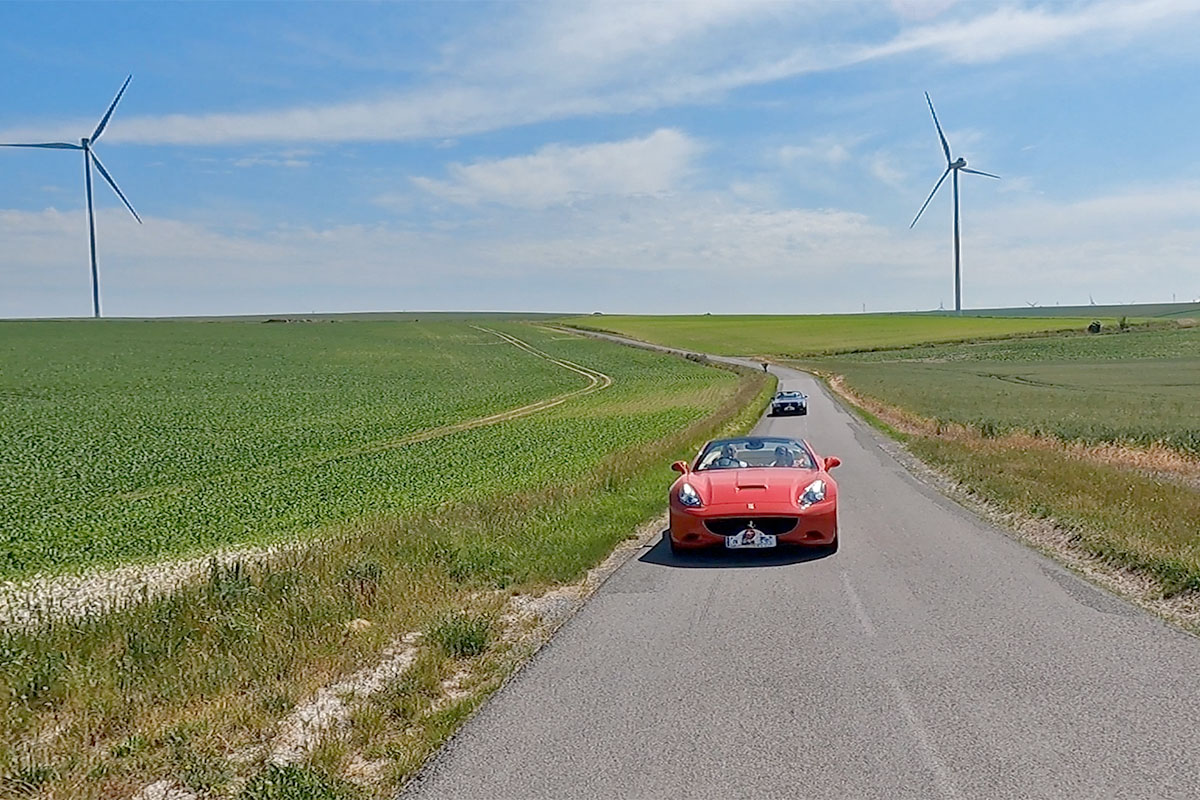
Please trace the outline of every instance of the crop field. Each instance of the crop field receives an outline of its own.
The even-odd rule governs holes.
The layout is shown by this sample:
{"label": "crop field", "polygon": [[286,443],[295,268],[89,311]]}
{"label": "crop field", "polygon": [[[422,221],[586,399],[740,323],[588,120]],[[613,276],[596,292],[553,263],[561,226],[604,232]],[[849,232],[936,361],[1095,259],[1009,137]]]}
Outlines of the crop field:
{"label": "crop field", "polygon": [[569,319],[567,324],[615,333],[657,344],[719,355],[740,355],[773,357],[798,357],[907,346],[926,343],[974,340],[1053,331],[1084,330],[1093,317],[1018,318],[957,317],[933,314],[857,314],[849,315],[770,316],[766,315],[724,316],[598,316]]}
{"label": "crop field", "polygon": [[[40,323],[5,327],[5,404],[23,423],[5,431],[3,458],[53,491],[45,500],[28,491],[4,507],[10,574],[200,552],[217,544],[310,540],[269,558],[248,557],[161,596],[62,624],[49,617],[36,627],[0,629],[0,789],[50,798],[130,797],[164,777],[204,797],[393,797],[397,787],[528,654],[524,639],[511,640],[500,611],[512,592],[529,597],[580,576],[664,507],[671,463],[714,435],[749,429],[774,384],[762,373],[739,373],[515,322],[484,321],[485,332],[465,321],[269,325],[238,323]],[[322,688],[375,665],[396,641],[417,634],[413,666],[355,707],[342,730],[303,763],[279,769],[266,761],[288,717]],[[365,759],[383,768],[368,790],[344,780]],[[519,417],[479,420],[515,408],[533,409]],[[117,451],[108,471],[98,442]],[[6,473],[6,492],[24,486]]]}
{"label": "crop field", "polygon": [[[958,485],[1019,518],[1037,517],[1069,532],[1072,545],[1089,555],[1151,577],[1164,595],[1200,590],[1200,484],[1196,483],[1200,439],[1200,329],[1178,327],[1096,335],[1077,335],[966,344],[934,345],[799,361],[803,367],[841,376],[855,395],[885,404],[874,408],[883,419],[904,426],[907,422],[887,409],[914,413],[937,424],[895,433],[905,439],[910,451],[952,477]],[[1092,454],[1076,444],[1124,446]]]}
{"label": "crop field", "polygon": [[465,322],[350,322],[277,325],[228,322],[5,323],[0,328],[4,366],[0,374],[0,497],[0,577],[201,552],[214,547],[275,541],[327,525],[372,515],[399,515],[433,505],[533,490],[552,481],[569,481],[597,463],[617,443],[648,442],[712,410],[737,384],[735,376],[675,359],[560,335],[513,323],[486,324],[611,375],[615,385],[524,419],[417,441],[426,432],[587,388],[586,377],[537,357]]}
{"label": "crop field", "polygon": [[988,343],[923,347],[849,355],[820,361],[819,369],[840,374],[854,391],[892,403],[931,419],[966,424],[993,433],[1020,430],[1090,443],[1113,442],[1147,446],[1158,442],[1200,458],[1200,328],[1134,331],[1118,334],[1027,339]]}
{"label": "crop field", "polygon": [[1102,305],[1050,306],[964,310],[964,314],[980,316],[998,316],[1033,317],[1064,316],[1082,318],[1087,317],[1103,319],[1125,317],[1131,320],[1154,319],[1175,319],[1200,318],[1200,302],[1175,302],[1171,303],[1150,303]]}

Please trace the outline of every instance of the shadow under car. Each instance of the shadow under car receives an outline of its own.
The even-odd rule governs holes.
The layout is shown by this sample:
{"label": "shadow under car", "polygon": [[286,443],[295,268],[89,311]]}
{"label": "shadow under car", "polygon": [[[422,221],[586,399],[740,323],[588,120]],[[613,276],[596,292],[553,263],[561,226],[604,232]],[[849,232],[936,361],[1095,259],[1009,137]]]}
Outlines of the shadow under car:
{"label": "shadow under car", "polygon": [[639,557],[639,561],[657,565],[681,568],[703,568],[716,569],[785,566],[824,559],[836,553],[836,546],[816,546],[785,545],[773,548],[755,549],[729,549],[718,547],[673,552],[667,540],[667,532],[665,531],[653,546]]}

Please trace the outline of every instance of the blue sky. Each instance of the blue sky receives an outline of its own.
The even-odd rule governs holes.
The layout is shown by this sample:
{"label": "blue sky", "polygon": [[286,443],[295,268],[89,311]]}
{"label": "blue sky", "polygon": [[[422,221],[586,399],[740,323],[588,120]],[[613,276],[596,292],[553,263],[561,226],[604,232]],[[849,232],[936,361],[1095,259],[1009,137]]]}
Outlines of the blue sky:
{"label": "blue sky", "polygon": [[[104,185],[97,185],[99,256],[104,313],[111,316],[459,309],[637,312],[820,312],[930,309],[953,304],[950,193],[943,189],[914,230],[908,224],[946,165],[922,93],[930,91],[955,154],[1004,180],[963,176],[963,298],[965,307],[1191,300],[1200,297],[1200,6],[1196,0],[1078,0],[1040,3],[937,0],[703,0],[650,3],[572,1],[545,3],[0,3],[0,142],[75,141],[91,132],[127,73],[134,79],[96,150],[144,219],[138,226]],[[74,152],[0,148],[0,317],[83,316],[91,313],[81,158]]]}

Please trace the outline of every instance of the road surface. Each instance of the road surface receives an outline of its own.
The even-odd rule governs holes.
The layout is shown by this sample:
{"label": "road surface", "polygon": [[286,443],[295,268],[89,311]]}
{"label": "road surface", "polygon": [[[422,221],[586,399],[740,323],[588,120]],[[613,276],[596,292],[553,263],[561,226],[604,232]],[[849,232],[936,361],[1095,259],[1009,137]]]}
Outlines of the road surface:
{"label": "road surface", "polygon": [[[782,387],[810,394],[809,417],[763,419],[755,432],[808,437],[819,454],[840,456],[841,550],[818,559],[769,553],[674,557],[661,540],[624,565],[511,683],[495,696],[407,788],[404,798],[555,798],[916,798],[1200,798],[1200,641],[1083,581],[918,482],[884,451],[876,434],[839,407],[810,375],[776,367]],[[663,465],[663,492],[675,476]]]}

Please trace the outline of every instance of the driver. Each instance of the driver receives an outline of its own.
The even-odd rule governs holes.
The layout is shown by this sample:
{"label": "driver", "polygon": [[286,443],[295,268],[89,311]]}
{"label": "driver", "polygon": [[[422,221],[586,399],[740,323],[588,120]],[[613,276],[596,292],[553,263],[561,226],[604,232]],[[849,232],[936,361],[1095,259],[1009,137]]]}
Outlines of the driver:
{"label": "driver", "polygon": [[771,466],[780,467],[791,467],[795,466],[795,459],[790,449],[783,445],[778,445],[774,451],[774,460]]}
{"label": "driver", "polygon": [[736,452],[733,444],[727,444],[722,447],[720,457],[715,460],[713,466],[720,468],[745,467],[747,464],[736,457]]}

